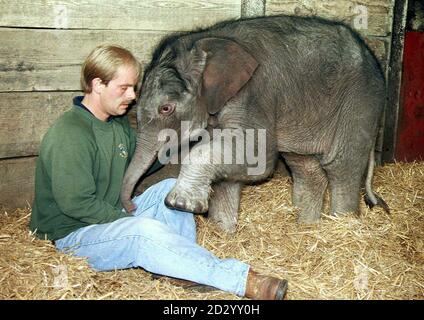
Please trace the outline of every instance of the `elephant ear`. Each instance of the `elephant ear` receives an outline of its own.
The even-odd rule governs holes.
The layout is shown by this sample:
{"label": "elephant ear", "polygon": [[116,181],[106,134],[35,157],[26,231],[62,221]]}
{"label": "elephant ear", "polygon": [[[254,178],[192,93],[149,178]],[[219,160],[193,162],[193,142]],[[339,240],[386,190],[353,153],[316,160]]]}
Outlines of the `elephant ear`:
{"label": "elephant ear", "polygon": [[200,94],[200,98],[207,107],[209,114],[216,114],[225,104],[228,100],[235,96],[244,85],[249,81],[258,65],[258,62],[245,49],[235,42],[230,40],[218,38],[204,38],[196,42],[195,46],[207,54],[206,63],[203,73],[202,86]]}

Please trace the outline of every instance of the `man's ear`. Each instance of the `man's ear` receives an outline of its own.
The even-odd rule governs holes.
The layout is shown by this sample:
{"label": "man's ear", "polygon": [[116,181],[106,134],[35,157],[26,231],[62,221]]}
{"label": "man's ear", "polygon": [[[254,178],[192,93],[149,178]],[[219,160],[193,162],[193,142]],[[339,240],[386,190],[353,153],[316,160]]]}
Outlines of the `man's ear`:
{"label": "man's ear", "polygon": [[217,38],[204,38],[196,42],[195,46],[200,51],[206,53],[206,64],[203,71],[201,91],[200,98],[207,107],[209,113],[214,114],[220,111],[227,101],[236,95],[252,76],[258,65],[256,59],[241,46],[232,40]]}
{"label": "man's ear", "polygon": [[92,91],[98,93],[100,93],[104,87],[105,85],[100,78],[94,78],[91,82],[92,87]]}

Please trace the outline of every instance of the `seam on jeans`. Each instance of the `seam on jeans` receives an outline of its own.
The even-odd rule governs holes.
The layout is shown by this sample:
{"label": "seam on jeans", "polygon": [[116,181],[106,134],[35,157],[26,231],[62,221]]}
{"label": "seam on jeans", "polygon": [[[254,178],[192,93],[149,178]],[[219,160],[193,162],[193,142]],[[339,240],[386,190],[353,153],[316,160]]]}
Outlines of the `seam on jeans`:
{"label": "seam on jeans", "polygon": [[148,210],[154,206],[156,206],[159,202],[160,201],[156,201],[156,202],[152,204],[152,205],[147,208],[146,208],[140,212],[137,216],[134,217],[136,217],[140,216],[142,213]]}
{"label": "seam on jeans", "polygon": [[100,244],[117,240],[122,240],[127,238],[136,237],[144,237],[140,235],[127,235],[123,236],[114,238],[104,238],[100,240],[90,241],[92,242],[86,242],[84,243],[78,242],[74,245],[71,247],[79,246],[77,247],[81,247],[93,245]]}

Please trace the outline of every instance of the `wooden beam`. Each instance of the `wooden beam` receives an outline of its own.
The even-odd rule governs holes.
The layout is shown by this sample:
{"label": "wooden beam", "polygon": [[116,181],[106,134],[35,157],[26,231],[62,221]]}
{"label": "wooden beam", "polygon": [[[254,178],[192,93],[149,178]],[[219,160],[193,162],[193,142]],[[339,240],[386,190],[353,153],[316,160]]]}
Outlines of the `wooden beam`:
{"label": "wooden beam", "polygon": [[400,97],[402,78],[403,55],[405,32],[408,4],[408,0],[404,1],[396,1],[393,28],[393,32],[390,57],[390,71],[388,75],[388,81],[387,88],[388,96],[387,103],[384,114],[384,135],[382,139],[382,163],[388,163],[393,162],[394,158],[397,140],[397,135],[399,120],[399,116],[401,112]]}
{"label": "wooden beam", "polygon": [[241,3],[241,17],[243,18],[259,16],[264,16],[265,14],[265,9],[266,3],[265,5],[266,0],[242,0]]}
{"label": "wooden beam", "polygon": [[[38,155],[38,151],[41,140],[47,130],[57,118],[72,106],[72,100],[74,96],[83,94],[80,92],[13,92],[9,93],[0,93],[0,159],[27,156]],[[136,113],[134,107],[129,114],[132,125],[136,128]]]}
{"label": "wooden beam", "polygon": [[2,28],[0,34],[0,88],[0,92],[19,91],[75,91],[80,90],[80,66],[92,49],[98,45],[104,43],[118,44],[130,50],[142,63],[146,63],[150,58],[151,52],[165,33],[142,31],[110,31],[88,30],[55,30]]}
{"label": "wooden beam", "polygon": [[[0,26],[7,27],[78,29],[100,29],[117,30],[121,29],[132,30],[154,30],[165,31],[188,30],[211,25],[218,21],[240,17],[241,0],[222,0],[218,1],[200,0],[175,0],[171,1],[159,0],[147,0],[137,1],[131,0],[73,1],[51,0],[28,0],[16,1],[0,0]],[[75,50],[77,46],[70,46],[70,50]]]}
{"label": "wooden beam", "polygon": [[[394,0],[336,0],[320,1],[298,0],[266,0],[266,15],[285,14],[308,16],[315,16],[342,21],[350,25],[359,32],[364,35],[371,36],[386,36],[390,35],[392,24],[392,16]],[[367,17],[366,25],[355,23],[359,21],[358,18],[366,13]],[[360,21],[365,23],[365,20]]]}
{"label": "wooden beam", "polygon": [[[149,62],[152,51],[165,33],[137,31],[108,31],[64,30],[11,29],[7,28],[0,32],[0,72],[0,92],[21,91],[75,91],[80,89],[79,81],[81,64],[85,58],[94,47],[102,43],[113,43],[121,45],[131,50],[138,59],[144,64]],[[377,56],[381,55],[376,51]]]}

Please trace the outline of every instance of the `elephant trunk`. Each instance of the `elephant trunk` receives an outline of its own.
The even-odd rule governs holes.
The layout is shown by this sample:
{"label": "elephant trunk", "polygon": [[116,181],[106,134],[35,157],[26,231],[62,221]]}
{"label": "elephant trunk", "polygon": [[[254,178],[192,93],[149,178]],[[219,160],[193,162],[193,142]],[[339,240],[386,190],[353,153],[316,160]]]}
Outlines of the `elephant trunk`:
{"label": "elephant trunk", "polygon": [[123,206],[127,212],[131,212],[135,210],[135,206],[131,200],[131,197],[135,186],[138,181],[151,166],[157,158],[159,147],[155,141],[151,142],[145,137],[144,138],[139,135],[137,142],[137,146],[135,152],[129,165],[125,173],[121,190],[120,198]]}

